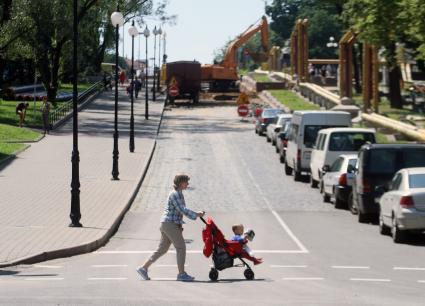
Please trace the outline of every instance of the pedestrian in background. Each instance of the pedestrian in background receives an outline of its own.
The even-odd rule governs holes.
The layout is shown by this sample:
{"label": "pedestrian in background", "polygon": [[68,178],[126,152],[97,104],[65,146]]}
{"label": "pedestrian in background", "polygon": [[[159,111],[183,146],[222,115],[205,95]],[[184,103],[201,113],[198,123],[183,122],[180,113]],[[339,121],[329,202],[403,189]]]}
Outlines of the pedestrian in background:
{"label": "pedestrian in background", "polygon": [[134,82],[135,97],[137,100],[139,92],[141,89],[142,85],[140,81],[139,81],[137,77],[136,78]]}
{"label": "pedestrian in background", "polygon": [[49,118],[50,108],[50,104],[46,97],[43,97],[43,100],[41,108],[43,125],[44,129],[44,134],[49,134],[50,128]]}
{"label": "pedestrian in background", "polygon": [[20,102],[16,107],[16,113],[19,117],[19,125],[21,128],[25,120],[26,112],[27,108],[29,107],[29,103],[27,102]]}
{"label": "pedestrian in background", "polygon": [[119,80],[121,84],[121,86],[123,86],[125,81],[126,77],[124,70],[122,70],[119,75]]}
{"label": "pedestrian in background", "polygon": [[193,220],[197,220],[195,218],[204,216],[205,212],[201,211],[195,212],[187,208],[185,202],[182,191],[188,188],[190,177],[184,174],[175,175],[174,182],[174,189],[170,193],[160,222],[161,222],[160,228],[161,236],[160,242],[158,248],[144,264],[136,270],[144,280],[149,280],[148,271],[149,268],[157,259],[166,254],[172,243],[176,250],[178,271],[177,280],[180,281],[193,281],[195,278],[187,274],[184,269],[186,254],[186,245],[182,234],[184,221],[183,220],[183,215]]}

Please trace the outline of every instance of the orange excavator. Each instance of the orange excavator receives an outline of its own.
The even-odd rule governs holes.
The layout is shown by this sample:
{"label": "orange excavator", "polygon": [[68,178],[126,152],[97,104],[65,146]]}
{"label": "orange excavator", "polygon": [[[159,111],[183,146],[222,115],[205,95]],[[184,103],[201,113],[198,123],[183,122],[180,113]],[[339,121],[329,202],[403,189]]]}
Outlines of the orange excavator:
{"label": "orange excavator", "polygon": [[215,90],[226,90],[234,86],[236,81],[239,80],[237,68],[236,53],[239,48],[258,32],[261,32],[261,44],[264,52],[257,53],[249,52],[250,55],[255,62],[263,62],[267,60],[269,49],[269,32],[267,18],[263,16],[259,24],[250,26],[246,31],[241,34],[234,40],[230,43],[224,55],[222,62],[217,64],[207,64],[201,66],[201,77],[203,82],[210,82],[210,89]]}

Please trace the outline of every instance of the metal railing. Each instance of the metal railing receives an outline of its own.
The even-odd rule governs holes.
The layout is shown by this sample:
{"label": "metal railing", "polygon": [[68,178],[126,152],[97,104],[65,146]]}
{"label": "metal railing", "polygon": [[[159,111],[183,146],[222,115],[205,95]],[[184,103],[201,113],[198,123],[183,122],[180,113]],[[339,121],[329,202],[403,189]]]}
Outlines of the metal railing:
{"label": "metal railing", "polygon": [[[71,98],[71,100],[61,103],[62,105],[49,113],[49,123],[52,127],[53,126],[73,111],[73,101]],[[78,97],[78,105],[79,105],[95,92],[100,90],[100,89],[104,87],[103,81],[99,81],[91,86],[87,89],[79,94]]]}

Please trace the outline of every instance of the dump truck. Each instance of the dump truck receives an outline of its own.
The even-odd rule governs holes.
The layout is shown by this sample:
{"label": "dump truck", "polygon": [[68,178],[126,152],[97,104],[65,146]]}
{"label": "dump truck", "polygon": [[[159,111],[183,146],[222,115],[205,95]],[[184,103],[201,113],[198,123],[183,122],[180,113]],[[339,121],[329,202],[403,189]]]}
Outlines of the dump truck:
{"label": "dump truck", "polygon": [[201,89],[201,64],[196,61],[177,61],[175,62],[171,62],[166,64],[165,74],[166,74],[167,101],[172,104],[178,99],[189,99],[193,101],[193,103],[199,103],[199,96]]}

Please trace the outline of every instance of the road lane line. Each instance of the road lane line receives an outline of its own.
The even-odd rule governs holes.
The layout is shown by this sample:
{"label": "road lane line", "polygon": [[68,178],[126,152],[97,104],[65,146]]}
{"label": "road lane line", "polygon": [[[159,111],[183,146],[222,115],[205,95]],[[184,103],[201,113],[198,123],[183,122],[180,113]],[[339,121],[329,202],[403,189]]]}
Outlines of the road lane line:
{"label": "road lane line", "polygon": [[36,264],[32,266],[35,268],[41,268],[54,269],[58,269],[63,267],[64,266],[52,265],[40,265]]}
{"label": "road lane line", "polygon": [[[154,250],[124,250],[120,251],[98,251],[93,253],[98,254],[114,254],[118,255],[121,254],[150,254],[154,252]],[[253,253],[270,254],[295,254],[306,253],[305,251],[299,250],[255,250],[254,248]],[[201,250],[187,250],[186,253],[189,254],[201,254],[204,252]],[[171,254],[175,254],[177,252],[174,250],[173,250],[166,252]]]}
{"label": "road lane line", "polygon": [[120,265],[91,265],[92,268],[115,268],[128,267],[128,265],[124,265],[122,264]]}
{"label": "road lane line", "polygon": [[64,278],[60,278],[46,277],[42,278],[44,277],[31,277],[23,279],[26,281],[59,281],[64,280]]}
{"label": "road lane line", "polygon": [[276,218],[280,224],[287,233],[297,245],[302,252],[305,253],[310,253],[300,241],[289,228],[286,224],[277,213],[276,211],[272,210],[271,211],[272,213]]}
{"label": "road lane line", "polygon": [[307,268],[307,265],[270,265],[270,268]]}
{"label": "road lane line", "polygon": [[319,281],[324,280],[324,278],[318,277],[290,277],[286,278],[282,278],[282,280],[289,281]]}
{"label": "road lane line", "polygon": [[306,248],[290,229],[277,213],[273,209],[270,203],[260,187],[256,182],[248,166],[245,161],[242,157],[240,153],[237,151],[239,153],[240,157],[240,161],[243,163],[246,170],[253,184],[263,199],[263,200],[266,204],[268,208],[272,213],[274,215],[278,222],[286,232],[292,240],[293,240],[300,250],[299,254],[300,253],[309,253],[309,252]]}
{"label": "road lane line", "polygon": [[392,269],[397,270],[402,270],[417,271],[425,271],[425,268],[419,267],[395,267]]}
{"label": "road lane line", "polygon": [[425,280],[419,280],[416,282],[421,283],[425,283]]}
{"label": "road lane line", "polygon": [[373,282],[391,282],[391,280],[389,279],[375,279],[369,278],[371,279],[367,278],[351,278],[348,280],[352,281],[356,281]]}
{"label": "road lane line", "polygon": [[124,280],[127,280],[127,278],[101,278],[93,277],[91,278],[87,278],[87,280],[91,281],[102,280],[100,281],[105,280],[107,281],[112,280],[110,281],[114,280],[118,280],[120,281]]}
{"label": "road lane line", "polygon": [[370,269],[370,267],[368,266],[332,266],[332,268],[337,269]]}

